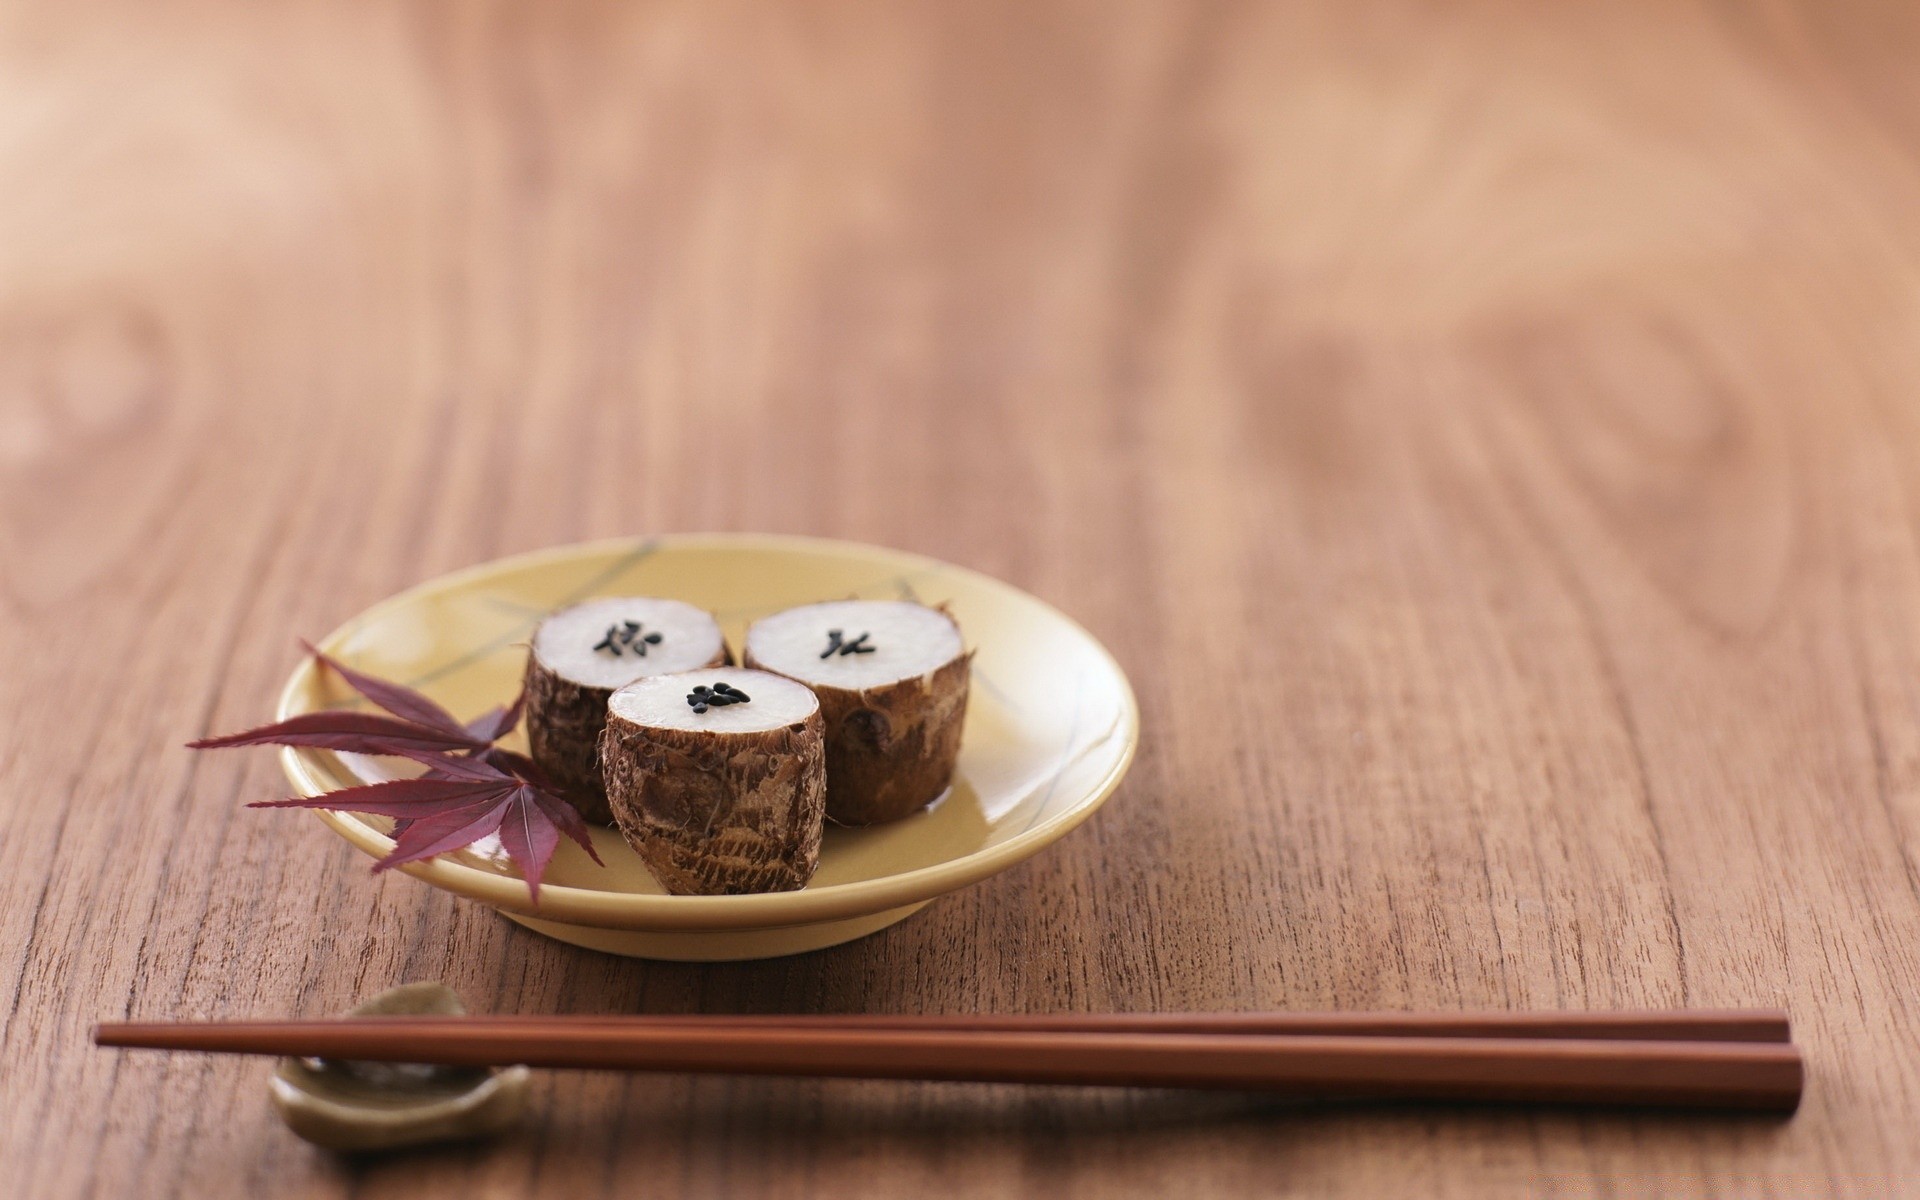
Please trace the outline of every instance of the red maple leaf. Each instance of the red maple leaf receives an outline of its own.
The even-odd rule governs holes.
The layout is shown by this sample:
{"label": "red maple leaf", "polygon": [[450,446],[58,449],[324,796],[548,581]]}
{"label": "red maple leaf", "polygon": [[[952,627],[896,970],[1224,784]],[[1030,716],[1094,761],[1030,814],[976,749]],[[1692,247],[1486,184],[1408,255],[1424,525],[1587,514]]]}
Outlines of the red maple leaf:
{"label": "red maple leaf", "polygon": [[372,867],[375,872],[458,849],[494,833],[522,875],[537,905],[541,879],[563,833],[600,863],[581,816],[560,787],[527,757],[492,744],[519,724],[524,696],[463,724],[432,699],[404,685],[354,671],[307,644],[314,658],[391,716],[336,710],[308,713],[240,733],[197,740],[188,746],[199,749],[272,744],[405,757],[427,766],[425,775],[335,790],[316,797],[252,803],[255,808],[311,808],[395,817],[394,849]]}

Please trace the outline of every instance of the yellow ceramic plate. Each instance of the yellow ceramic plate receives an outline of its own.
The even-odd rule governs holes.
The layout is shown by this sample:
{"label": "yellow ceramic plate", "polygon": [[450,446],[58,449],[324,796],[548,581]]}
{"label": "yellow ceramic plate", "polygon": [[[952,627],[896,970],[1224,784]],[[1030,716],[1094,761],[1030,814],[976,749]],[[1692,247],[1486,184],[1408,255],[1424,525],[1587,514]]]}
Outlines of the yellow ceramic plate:
{"label": "yellow ceramic plate", "polygon": [[[1107,650],[1075,622],[1030,595],[978,573],[902,552],[845,542],[764,535],[688,535],[572,546],[504,559],[430,581],[370,608],[323,640],[321,648],[353,666],[417,686],[463,719],[511,698],[520,683],[528,634],[546,611],[594,596],[644,594],[678,598],[714,611],[736,650],[749,621],[787,607],[834,597],[905,598],[950,605],[977,657],[956,783],[950,793],[924,813],[882,827],[828,829],[818,874],[803,891],[720,897],[667,896],[614,829],[594,829],[601,867],[564,839],[544,880],[538,907],[494,840],[401,869],[435,886],[490,904],[525,926],[574,944],[627,955],[684,960],[748,959],[800,952],[845,942],[902,920],[932,900],[1027,859],[1086,820],[1122,780],[1138,741],[1138,712],[1128,681]],[[289,748],[282,762],[295,787],[307,797],[381,776],[377,762]],[[294,672],[280,698],[279,717],[359,703],[335,678],[307,662]],[[391,850],[388,819],[324,812],[320,818],[361,850],[378,857]]]}

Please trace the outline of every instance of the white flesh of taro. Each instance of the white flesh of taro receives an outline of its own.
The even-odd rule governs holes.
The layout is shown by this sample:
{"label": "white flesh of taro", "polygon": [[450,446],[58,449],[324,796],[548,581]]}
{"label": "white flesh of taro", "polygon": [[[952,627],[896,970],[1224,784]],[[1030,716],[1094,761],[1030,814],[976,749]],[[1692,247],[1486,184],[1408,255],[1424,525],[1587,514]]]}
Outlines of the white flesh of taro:
{"label": "white flesh of taro", "polygon": [[[616,691],[609,702],[609,714],[649,728],[718,733],[754,733],[802,723],[818,710],[818,699],[810,689],[789,679],[755,670],[720,667],[641,679]],[[710,687],[721,682],[749,695],[750,702],[708,707],[705,713],[696,712],[686,699],[696,685]]]}
{"label": "white flesh of taro", "polygon": [[[816,685],[856,691],[870,690],[928,674],[962,656],[963,642],[956,624],[940,610],[909,602],[848,600],[808,605],[784,611],[754,623],[749,632],[746,650],[756,665]],[[864,644],[872,652],[823,654],[833,642],[831,632],[838,630],[842,645],[866,635]]]}
{"label": "white flesh of taro", "polygon": [[[583,603],[552,614],[538,626],[532,648],[544,668],[579,685],[607,689],[618,688],[639,677],[679,672],[706,665],[721,655],[723,643],[720,628],[709,612],[677,600],[646,597],[615,597]],[[627,631],[627,621],[639,625],[638,633],[625,643],[616,640]],[[615,631],[614,649],[594,649],[608,638],[609,630]],[[661,636],[657,643],[644,640],[655,633]]]}

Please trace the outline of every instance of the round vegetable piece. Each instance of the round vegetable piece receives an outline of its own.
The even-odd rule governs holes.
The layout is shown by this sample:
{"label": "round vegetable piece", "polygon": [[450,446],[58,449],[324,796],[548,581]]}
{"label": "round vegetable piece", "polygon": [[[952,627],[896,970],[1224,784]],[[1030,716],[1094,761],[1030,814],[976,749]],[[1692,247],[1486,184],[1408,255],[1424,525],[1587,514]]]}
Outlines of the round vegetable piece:
{"label": "round vegetable piece", "polygon": [[906,602],[850,600],[809,605],[784,611],[752,624],[745,640],[746,665],[790,677],[818,693],[827,732],[828,818],[840,824],[862,825],[895,820],[922,809],[950,787],[959,750],[970,681],[971,654],[966,651],[956,621],[944,610]]}
{"label": "round vegetable piece", "polygon": [[715,895],[797,890],[809,882],[818,864],[825,809],[826,761],[819,702],[811,690],[790,680],[743,668],[715,668],[641,679],[613,693],[599,750],[609,806],[622,833],[670,894]]}
{"label": "round vegetable piece", "polygon": [[551,613],[534,632],[525,675],[527,729],[532,758],[572,795],[584,818],[604,824],[612,822],[598,766],[598,742],[611,692],[635,679],[733,661],[718,625],[710,613],[678,600],[646,597],[614,597],[586,602]]}

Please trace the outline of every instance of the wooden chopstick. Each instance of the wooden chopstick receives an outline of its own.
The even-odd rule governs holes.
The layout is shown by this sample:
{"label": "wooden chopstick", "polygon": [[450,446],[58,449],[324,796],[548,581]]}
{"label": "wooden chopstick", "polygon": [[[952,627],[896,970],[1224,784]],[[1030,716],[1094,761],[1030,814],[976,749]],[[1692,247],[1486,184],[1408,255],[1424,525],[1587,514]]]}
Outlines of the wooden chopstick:
{"label": "wooden chopstick", "polygon": [[1805,1077],[1799,1052],[1790,1043],[1511,1037],[1507,1038],[1033,1031],[665,1024],[645,1019],[358,1018],[322,1021],[101,1025],[94,1032],[98,1045],[484,1066],[514,1064],[562,1068],[1252,1090],[1321,1097],[1640,1105],[1790,1111],[1797,1106]]}
{"label": "wooden chopstick", "polygon": [[1383,1036],[1653,1040],[1790,1043],[1791,1025],[1783,1009],[1749,1010],[1649,1010],[1610,1012],[1443,1013],[1354,1012],[1344,1013],[1262,1012],[1093,1014],[651,1014],[647,1015],[475,1016],[465,1020],[503,1027],[538,1028],[550,1022],[598,1023],[617,1028],[652,1026],[678,1028],[943,1030],[985,1032],[1129,1032],[1170,1034]]}

